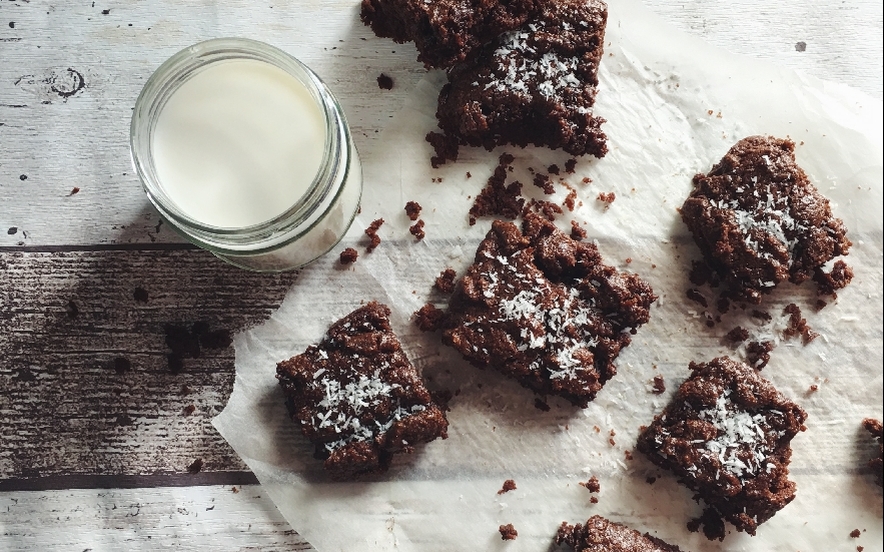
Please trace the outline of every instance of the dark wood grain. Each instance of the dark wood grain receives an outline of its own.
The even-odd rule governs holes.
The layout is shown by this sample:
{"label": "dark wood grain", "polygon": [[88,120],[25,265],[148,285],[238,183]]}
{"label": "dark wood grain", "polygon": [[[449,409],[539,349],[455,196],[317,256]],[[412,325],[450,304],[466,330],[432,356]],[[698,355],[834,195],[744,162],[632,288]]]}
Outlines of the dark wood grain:
{"label": "dark wood grain", "polygon": [[223,340],[204,346],[170,364],[167,334],[171,325],[190,332],[195,322],[223,337],[262,321],[280,302],[296,277],[293,273],[278,275],[256,274],[234,268],[199,250],[163,250],[37,251],[0,251],[0,473],[0,479],[24,479],[70,475],[110,475],[187,474],[198,458],[203,472],[246,471],[246,467],[209,422],[225,405],[234,381],[234,348]]}

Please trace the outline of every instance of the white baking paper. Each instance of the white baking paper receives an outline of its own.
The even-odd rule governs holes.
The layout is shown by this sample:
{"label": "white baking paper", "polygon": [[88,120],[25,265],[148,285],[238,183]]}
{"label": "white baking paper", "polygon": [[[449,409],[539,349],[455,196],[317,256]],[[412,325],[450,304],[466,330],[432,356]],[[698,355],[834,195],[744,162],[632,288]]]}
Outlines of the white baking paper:
{"label": "white baking paper", "polygon": [[[548,413],[535,408],[535,395],[496,373],[474,369],[431,334],[420,333],[408,319],[425,302],[445,303],[430,287],[441,270],[450,266],[462,274],[491,220],[468,226],[467,211],[504,150],[513,152],[525,193],[540,198],[527,170],[563,164],[569,155],[541,148],[462,149],[460,161],[433,171],[427,162],[432,153],[423,136],[435,127],[434,110],[444,75],[430,72],[370,150],[361,151],[366,181],[361,213],[342,245],[303,271],[280,307],[265,324],[236,335],[236,383],[228,405],[213,423],[254,472],[287,521],[321,552],[381,550],[422,551],[548,551],[561,521],[580,522],[597,513],[692,551],[793,551],[882,549],[882,494],[864,465],[876,450],[860,425],[862,418],[882,415],[882,103],[852,89],[718,51],[667,26],[633,1],[612,0],[596,111],[605,118],[610,151],[604,159],[582,158],[565,181],[578,190],[581,206],[558,220],[564,229],[576,219],[598,243],[608,263],[642,275],[660,295],[649,322],[617,360],[619,373],[584,410],[552,397]],[[799,340],[780,342],[762,374],[808,411],[807,431],[794,438],[791,473],[798,486],[797,499],[751,536],[732,530],[722,544],[686,530],[685,523],[701,511],[685,488],[633,450],[640,426],[651,422],[689,372],[687,363],[735,353],[722,343],[721,336],[739,323],[758,335],[775,333],[784,304],[798,303],[819,338],[804,347]],[[761,306],[776,318],[766,327],[748,319],[746,313],[730,313],[712,329],[706,326],[702,306],[685,298],[690,261],[699,255],[676,211],[691,190],[691,176],[708,170],[738,139],[757,133],[791,137],[797,144],[797,159],[846,224],[854,245],[847,260],[857,275],[833,303],[815,313],[815,286],[783,286]],[[393,323],[407,353],[435,389],[452,390],[449,437],[419,448],[416,454],[399,458],[388,473],[353,483],[329,482],[308,444],[288,418],[275,377],[275,365],[319,340],[330,323],[372,298],[388,304],[394,312]],[[426,238],[418,243],[409,233],[403,206],[411,199],[423,204]],[[382,216],[381,246],[365,255],[363,229]],[[336,254],[345,246],[356,246],[361,256],[353,266],[340,267]],[[580,482],[597,475],[602,486],[597,505]],[[502,542],[497,527],[512,522],[519,534],[515,541]],[[650,381],[657,374],[664,376],[667,390],[662,396],[650,393]],[[607,210],[595,197],[601,192],[615,192],[616,199]],[[498,495],[505,479],[514,479],[518,489]],[[561,202],[567,192],[563,186],[553,199]]]}

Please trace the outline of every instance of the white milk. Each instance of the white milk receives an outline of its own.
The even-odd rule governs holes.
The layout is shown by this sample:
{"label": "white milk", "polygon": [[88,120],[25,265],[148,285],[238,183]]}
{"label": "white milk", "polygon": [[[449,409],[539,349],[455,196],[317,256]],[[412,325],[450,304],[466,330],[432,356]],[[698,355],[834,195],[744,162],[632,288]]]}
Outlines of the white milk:
{"label": "white milk", "polygon": [[309,91],[295,78],[283,70],[268,63],[249,59],[237,59],[212,63],[189,78],[168,98],[156,121],[151,141],[154,166],[163,191],[179,210],[200,223],[227,228],[239,228],[267,221],[288,210],[303,196],[319,170],[325,150],[327,128],[324,114]]}

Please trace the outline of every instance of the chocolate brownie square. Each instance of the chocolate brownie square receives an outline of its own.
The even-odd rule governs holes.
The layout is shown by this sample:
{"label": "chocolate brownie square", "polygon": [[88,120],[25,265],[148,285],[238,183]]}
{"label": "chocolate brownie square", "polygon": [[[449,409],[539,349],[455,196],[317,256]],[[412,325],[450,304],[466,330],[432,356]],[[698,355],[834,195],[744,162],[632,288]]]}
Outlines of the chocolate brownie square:
{"label": "chocolate brownie square", "polygon": [[614,361],[622,349],[631,342],[631,333],[649,320],[649,306],[656,298],[650,286],[634,274],[623,273],[604,264],[595,245],[574,240],[537,214],[525,213],[522,229],[510,222],[496,221],[477,249],[474,261],[457,285],[443,324],[443,341],[456,349],[473,365],[497,370],[537,393],[559,395],[577,406],[585,407],[616,372]]}
{"label": "chocolate brownie square", "polygon": [[[706,175],[698,174],[693,178],[694,188],[681,209],[682,219],[690,230],[706,261],[719,275],[738,299],[758,305],[762,296],[784,281],[799,284],[811,278],[825,280],[822,266],[835,257],[847,254],[851,243],[847,238],[843,222],[833,216],[828,200],[820,194],[796,162],[792,140],[761,136],[752,136],[739,141]],[[851,273],[832,287],[843,287],[850,279]]]}
{"label": "chocolate brownie square", "polygon": [[563,521],[555,538],[555,544],[568,546],[576,552],[681,552],[679,546],[671,545],[647,533],[643,534],[626,526],[611,521],[603,517],[596,515],[588,519],[584,525],[578,524],[570,525]]}
{"label": "chocolate brownie square", "polygon": [[601,128],[602,118],[594,116],[592,110],[597,92],[599,63],[602,56],[607,7],[601,0],[563,0],[545,4],[537,15],[520,29],[503,34],[462,63],[449,70],[447,83],[440,93],[437,112],[439,126],[447,137],[461,145],[480,146],[490,149],[502,144],[546,146],[555,149],[560,148],[573,155],[591,154],[601,158],[607,152],[606,137]]}
{"label": "chocolate brownie square", "polygon": [[390,38],[399,43],[414,41],[419,53],[418,59],[428,67],[447,67],[463,60],[471,51],[484,44],[503,32],[515,29],[525,23],[541,4],[551,0],[362,0],[361,18],[378,36]]}
{"label": "chocolate brownie square", "polygon": [[654,464],[670,470],[708,506],[704,519],[721,528],[714,532],[706,531],[707,537],[724,539],[722,519],[732,522],[738,529],[754,535],[757,528],[794,499],[796,486],[788,477],[788,466],[791,455],[790,441],[802,429],[807,415],[802,408],[785,397],[748,365],[723,356],[706,363],[690,363],[691,375],[679,388],[671,403],[640,435],[637,446]]}
{"label": "chocolate brownie square", "polygon": [[438,437],[446,438],[448,422],[442,409],[435,404],[416,370],[405,355],[389,323],[389,307],[372,301],[333,324],[319,344],[308,347],[305,352],[277,364],[277,377],[286,397],[286,403],[293,421],[299,424],[304,435],[315,445],[316,457],[324,460],[324,466],[335,479],[345,479],[364,473],[386,471],[395,452],[412,452],[414,444],[430,442]]}

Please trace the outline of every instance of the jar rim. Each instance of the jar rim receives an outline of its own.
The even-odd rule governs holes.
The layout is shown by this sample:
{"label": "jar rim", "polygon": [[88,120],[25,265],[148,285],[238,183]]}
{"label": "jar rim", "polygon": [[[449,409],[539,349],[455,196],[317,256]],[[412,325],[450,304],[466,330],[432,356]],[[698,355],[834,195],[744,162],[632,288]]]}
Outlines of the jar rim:
{"label": "jar rim", "polygon": [[[150,201],[172,225],[202,246],[212,251],[228,254],[255,254],[290,243],[311,229],[322,217],[321,209],[328,209],[340,191],[331,189],[340,179],[335,174],[341,164],[341,158],[349,155],[349,149],[341,146],[350,142],[348,126],[341,121],[343,114],[339,104],[325,84],[312,70],[295,57],[274,46],[256,40],[234,37],[225,37],[202,41],[180,50],[157,68],[147,81],[136,101],[130,125],[130,153],[133,166]],[[204,68],[220,62],[243,59],[264,62],[281,69],[299,81],[315,99],[322,112],[326,125],[324,153],[316,174],[307,189],[293,205],[270,219],[246,226],[226,227],[204,223],[187,215],[167,196],[154,172],[152,148],[153,125],[166,102],[184,82]],[[279,237],[306,225],[303,230],[281,241]]]}

